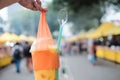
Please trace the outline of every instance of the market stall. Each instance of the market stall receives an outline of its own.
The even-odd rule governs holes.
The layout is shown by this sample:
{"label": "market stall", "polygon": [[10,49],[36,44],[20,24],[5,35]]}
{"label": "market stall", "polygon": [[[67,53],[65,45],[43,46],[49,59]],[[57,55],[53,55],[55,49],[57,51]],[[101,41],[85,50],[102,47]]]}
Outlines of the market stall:
{"label": "market stall", "polygon": [[109,48],[104,46],[105,47],[101,46],[98,46],[97,48],[96,55],[97,57],[107,59],[105,60],[109,60],[115,62],[120,63],[120,50],[117,50]]}
{"label": "market stall", "polygon": [[3,45],[0,45],[0,68],[1,68],[8,65],[12,62],[12,57],[9,52],[9,49]]}

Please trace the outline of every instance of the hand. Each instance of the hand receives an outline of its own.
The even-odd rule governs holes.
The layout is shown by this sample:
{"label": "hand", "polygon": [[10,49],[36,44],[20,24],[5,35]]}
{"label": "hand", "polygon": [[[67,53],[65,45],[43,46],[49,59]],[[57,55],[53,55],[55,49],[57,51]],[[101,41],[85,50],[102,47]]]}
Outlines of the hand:
{"label": "hand", "polygon": [[41,5],[41,4],[40,0],[35,0],[37,1],[33,0],[20,0],[19,3],[19,4],[23,5],[22,6],[35,11],[45,11],[46,13],[47,9],[46,8],[42,8]]}

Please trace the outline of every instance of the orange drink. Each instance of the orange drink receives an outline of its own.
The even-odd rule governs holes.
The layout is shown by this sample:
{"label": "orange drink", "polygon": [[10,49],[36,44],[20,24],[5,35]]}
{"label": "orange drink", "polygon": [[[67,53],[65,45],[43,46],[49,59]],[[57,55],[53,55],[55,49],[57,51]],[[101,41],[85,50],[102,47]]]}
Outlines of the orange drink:
{"label": "orange drink", "polygon": [[35,80],[56,80],[56,75],[55,71],[59,66],[59,56],[60,55],[56,54],[56,48],[58,47],[51,45],[49,47],[48,45],[48,50],[38,51],[33,51],[32,54],[33,66],[34,70]]}
{"label": "orange drink", "polygon": [[48,48],[48,50],[52,53],[57,54],[57,45],[49,45]]}

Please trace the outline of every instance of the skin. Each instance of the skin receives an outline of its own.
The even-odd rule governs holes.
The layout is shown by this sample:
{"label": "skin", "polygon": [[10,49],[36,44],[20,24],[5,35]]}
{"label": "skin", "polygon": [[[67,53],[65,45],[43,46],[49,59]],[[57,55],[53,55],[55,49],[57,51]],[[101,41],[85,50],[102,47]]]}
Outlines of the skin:
{"label": "skin", "polygon": [[46,13],[47,9],[41,7],[41,3],[40,0],[0,0],[0,9],[1,9],[10,5],[15,4],[13,3],[18,3],[22,6],[28,9],[30,9],[34,11],[45,11]]}

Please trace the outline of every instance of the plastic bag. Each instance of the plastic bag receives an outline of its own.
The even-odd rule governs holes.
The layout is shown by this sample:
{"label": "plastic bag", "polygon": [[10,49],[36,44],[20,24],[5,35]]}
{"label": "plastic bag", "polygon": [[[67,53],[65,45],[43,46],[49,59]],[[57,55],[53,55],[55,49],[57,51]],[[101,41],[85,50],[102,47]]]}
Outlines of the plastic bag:
{"label": "plastic bag", "polygon": [[35,76],[35,80],[56,80],[55,70],[59,67],[59,56],[60,55],[56,54],[56,49],[55,47],[51,47],[51,45],[55,45],[55,43],[53,39],[47,23],[46,18],[46,14],[45,12],[41,12],[40,21],[38,27],[38,31],[36,40],[33,44],[31,48],[32,55],[33,65]]}

